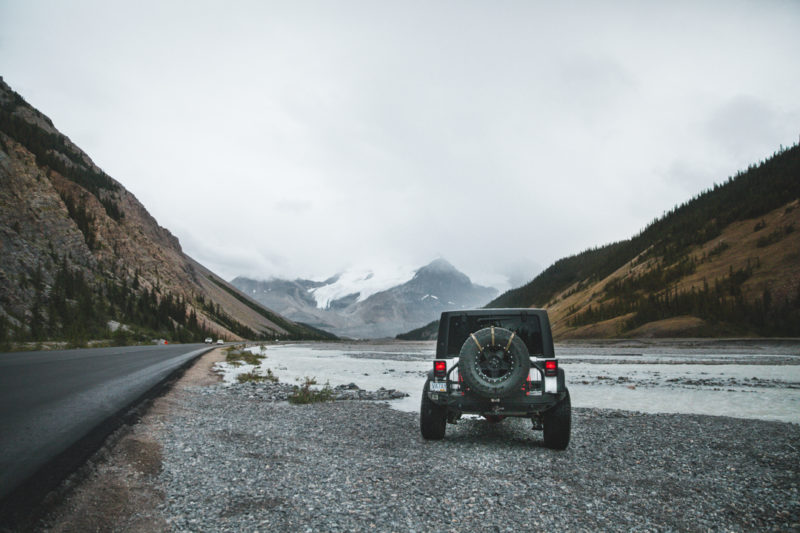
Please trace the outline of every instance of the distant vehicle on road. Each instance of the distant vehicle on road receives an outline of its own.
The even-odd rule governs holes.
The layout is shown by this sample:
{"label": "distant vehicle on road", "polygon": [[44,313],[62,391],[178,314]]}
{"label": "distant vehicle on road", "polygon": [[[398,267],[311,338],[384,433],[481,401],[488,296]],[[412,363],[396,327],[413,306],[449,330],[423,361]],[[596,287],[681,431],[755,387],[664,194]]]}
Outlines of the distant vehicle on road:
{"label": "distant vehicle on road", "polygon": [[217,342],[218,345],[223,345],[225,341],[222,339],[218,339]]}
{"label": "distant vehicle on road", "polygon": [[211,337],[207,337],[204,342],[207,344],[211,344],[213,343],[213,339]]}

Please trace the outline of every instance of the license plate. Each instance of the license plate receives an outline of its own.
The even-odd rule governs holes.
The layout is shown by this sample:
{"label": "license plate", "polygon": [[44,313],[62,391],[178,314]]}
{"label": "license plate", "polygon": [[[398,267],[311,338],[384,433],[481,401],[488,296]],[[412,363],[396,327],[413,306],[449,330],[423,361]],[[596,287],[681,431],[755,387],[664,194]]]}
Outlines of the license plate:
{"label": "license plate", "polygon": [[429,391],[432,392],[447,392],[447,383],[445,382],[430,382],[429,385]]}

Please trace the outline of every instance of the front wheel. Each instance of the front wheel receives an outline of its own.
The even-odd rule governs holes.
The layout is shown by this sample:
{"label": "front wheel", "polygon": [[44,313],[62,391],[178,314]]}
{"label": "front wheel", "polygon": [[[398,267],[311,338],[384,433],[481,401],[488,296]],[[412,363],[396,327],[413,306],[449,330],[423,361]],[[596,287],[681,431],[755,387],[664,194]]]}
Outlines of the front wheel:
{"label": "front wheel", "polygon": [[545,446],[552,449],[562,450],[567,448],[570,439],[571,427],[571,403],[568,389],[564,398],[554,407],[543,413],[543,434]]}
{"label": "front wheel", "polygon": [[427,440],[441,440],[445,435],[447,409],[432,402],[428,396],[428,392],[430,379],[427,379],[424,385],[422,393],[420,412],[420,426],[422,437]]}

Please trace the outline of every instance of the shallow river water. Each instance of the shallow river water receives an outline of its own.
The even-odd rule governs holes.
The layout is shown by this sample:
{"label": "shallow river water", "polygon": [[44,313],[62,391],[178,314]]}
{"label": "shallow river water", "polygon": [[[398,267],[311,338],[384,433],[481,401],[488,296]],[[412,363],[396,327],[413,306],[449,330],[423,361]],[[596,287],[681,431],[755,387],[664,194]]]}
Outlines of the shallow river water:
{"label": "shallow river water", "polygon": [[[772,420],[800,423],[800,343],[708,343],[638,344],[631,343],[575,344],[556,345],[556,353],[565,371],[573,405],[577,407],[595,407],[647,412],[692,413]],[[259,371],[269,369],[283,382],[293,383],[311,376],[321,385],[328,383],[332,386],[353,383],[364,389],[396,389],[408,393],[410,397],[391,402],[396,409],[417,412],[422,388],[435,351],[434,342],[389,342],[385,343],[320,343],[282,344],[248,348],[264,356]],[[227,383],[234,383],[239,373],[253,370],[252,366],[233,367],[221,362],[219,368]]]}

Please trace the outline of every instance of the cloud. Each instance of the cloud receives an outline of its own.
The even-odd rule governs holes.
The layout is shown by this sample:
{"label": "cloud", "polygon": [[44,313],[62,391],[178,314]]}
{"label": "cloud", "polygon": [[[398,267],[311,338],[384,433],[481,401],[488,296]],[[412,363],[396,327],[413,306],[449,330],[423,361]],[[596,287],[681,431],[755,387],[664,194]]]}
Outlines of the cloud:
{"label": "cloud", "polygon": [[228,279],[237,275],[323,278],[349,268],[416,268],[441,255],[481,283],[520,283],[562,256],[633,235],[655,216],[798,138],[800,69],[794,52],[799,46],[800,7],[786,2],[662,3],[580,2],[567,5],[512,1],[497,5],[474,1],[423,3],[238,2],[234,4],[149,2],[128,5],[89,0],[78,3],[4,3],[0,9],[0,68],[6,80],[142,201],[155,218],[179,237],[186,251]]}
{"label": "cloud", "polygon": [[780,112],[767,102],[753,96],[740,94],[729,98],[711,112],[707,122],[708,134],[713,142],[723,151],[725,156],[739,161],[741,154],[768,153],[776,150],[780,142],[800,134],[800,114],[797,110]]}
{"label": "cloud", "polygon": [[300,215],[311,210],[313,205],[310,201],[304,200],[283,199],[273,203],[273,205],[276,210],[290,213],[296,215]]}

